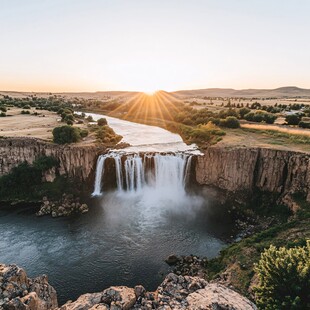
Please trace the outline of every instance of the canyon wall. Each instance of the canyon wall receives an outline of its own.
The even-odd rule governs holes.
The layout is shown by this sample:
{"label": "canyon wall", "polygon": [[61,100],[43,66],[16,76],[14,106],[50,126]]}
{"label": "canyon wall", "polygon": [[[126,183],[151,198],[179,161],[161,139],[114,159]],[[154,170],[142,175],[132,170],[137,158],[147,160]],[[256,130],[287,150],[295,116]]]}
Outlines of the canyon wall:
{"label": "canyon wall", "polygon": [[212,186],[235,193],[240,192],[246,193],[250,195],[255,191],[277,194],[285,203],[289,204],[287,201],[291,195],[296,193],[303,194],[310,203],[310,154],[297,152],[263,148],[233,147],[224,147],[214,146],[207,149],[204,153],[204,155],[197,158],[196,171],[196,179],[199,184]]}
{"label": "canyon wall", "polygon": [[14,138],[0,139],[0,176],[9,173],[12,168],[25,161],[31,164],[37,158],[41,156],[54,156],[59,162],[58,173],[61,175],[65,175],[69,177],[77,178],[82,181],[85,181],[95,170],[97,157],[105,151],[105,148],[92,145],[87,146],[71,145],[59,145],[47,142],[42,140],[24,137],[26,138]]}

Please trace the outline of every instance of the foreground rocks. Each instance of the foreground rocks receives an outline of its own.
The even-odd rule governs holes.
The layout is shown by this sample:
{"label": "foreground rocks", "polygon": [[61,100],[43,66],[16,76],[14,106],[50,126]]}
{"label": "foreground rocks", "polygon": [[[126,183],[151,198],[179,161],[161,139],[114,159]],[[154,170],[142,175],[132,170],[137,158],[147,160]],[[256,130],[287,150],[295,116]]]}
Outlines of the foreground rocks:
{"label": "foreground rocks", "polygon": [[28,278],[24,270],[15,265],[8,265],[0,264],[0,310],[43,310],[54,309],[58,307],[56,290],[48,283],[47,276],[44,275],[33,279]]}
{"label": "foreground rocks", "polygon": [[82,204],[79,202],[79,198],[75,198],[71,195],[67,195],[65,193],[60,201],[50,201],[46,198],[48,197],[43,197],[43,202],[41,206],[39,211],[35,214],[38,216],[49,215],[49,214],[53,217],[69,216],[70,215],[74,213],[85,213],[89,211],[88,207],[86,204]]}
{"label": "foreground rocks", "polygon": [[173,310],[173,309],[180,310],[216,309],[221,310],[257,310],[256,306],[247,299],[234,291],[218,283],[210,283],[199,277],[181,276],[171,273],[167,275],[165,279],[155,292],[147,292],[143,286],[138,285],[133,288],[122,286],[113,286],[108,288],[101,292],[81,295],[75,302],[69,301],[58,309],[56,290],[49,284],[46,276],[41,276],[34,279],[29,279],[24,270],[14,265],[7,265],[0,264],[0,310],[89,310],[122,310],[137,309],[146,310],[150,309]]}
{"label": "foreground rocks", "polygon": [[123,286],[109,288],[100,293],[86,294],[81,296],[74,302],[69,302],[58,309],[61,310],[82,310],[91,309],[106,310],[137,309],[146,310],[150,309],[173,310],[173,309],[180,310],[186,309],[193,310],[203,309],[210,310],[216,309],[231,310],[253,310],[257,307],[247,299],[239,294],[228,288],[219,284],[214,283],[210,284],[203,279],[198,277],[180,276],[170,273],[165,279],[155,292],[148,292],[140,285],[134,288],[130,288]]}
{"label": "foreground rocks", "polygon": [[168,256],[166,260],[165,261],[168,265],[173,266],[173,272],[177,275],[181,275],[198,276],[204,278],[205,276],[205,268],[208,262],[207,258],[203,258],[201,259],[197,256],[192,255],[186,256],[177,256],[173,254],[169,256]]}

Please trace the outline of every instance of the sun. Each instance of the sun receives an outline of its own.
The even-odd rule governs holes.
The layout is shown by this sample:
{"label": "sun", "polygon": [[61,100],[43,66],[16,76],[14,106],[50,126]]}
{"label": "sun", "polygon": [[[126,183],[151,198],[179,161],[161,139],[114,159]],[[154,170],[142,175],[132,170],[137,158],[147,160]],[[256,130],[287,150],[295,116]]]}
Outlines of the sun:
{"label": "sun", "polygon": [[158,91],[158,89],[145,89],[144,88],[143,93],[149,96],[151,96],[155,95]]}

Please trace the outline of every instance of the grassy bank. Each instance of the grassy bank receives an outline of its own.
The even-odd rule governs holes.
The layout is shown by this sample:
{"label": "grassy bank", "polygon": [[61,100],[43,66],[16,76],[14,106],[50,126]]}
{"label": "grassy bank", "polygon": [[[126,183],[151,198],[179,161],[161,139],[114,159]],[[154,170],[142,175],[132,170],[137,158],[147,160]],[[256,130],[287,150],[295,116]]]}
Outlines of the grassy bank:
{"label": "grassy bank", "polygon": [[289,217],[287,221],[278,223],[267,229],[253,235],[233,244],[221,251],[219,256],[209,261],[207,265],[206,270],[209,279],[220,279],[228,285],[232,285],[235,289],[245,295],[250,296],[251,290],[251,283],[255,280],[253,267],[259,260],[262,252],[271,245],[278,247],[283,246],[289,248],[296,246],[306,245],[306,240],[310,238],[310,204],[306,202],[303,198],[296,196],[295,200],[300,206],[300,210],[293,216]]}

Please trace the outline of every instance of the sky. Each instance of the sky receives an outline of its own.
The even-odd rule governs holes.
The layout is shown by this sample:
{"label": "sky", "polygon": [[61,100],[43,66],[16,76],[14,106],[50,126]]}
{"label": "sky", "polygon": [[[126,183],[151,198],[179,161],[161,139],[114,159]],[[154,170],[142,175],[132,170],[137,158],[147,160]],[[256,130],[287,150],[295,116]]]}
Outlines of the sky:
{"label": "sky", "polygon": [[143,91],[193,89],[218,87],[242,89],[249,88],[274,88],[284,86],[297,86],[310,89],[310,0],[126,0],[0,0],[0,90],[63,92],[120,90]]}

